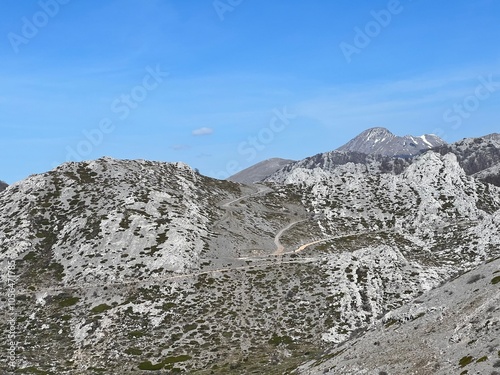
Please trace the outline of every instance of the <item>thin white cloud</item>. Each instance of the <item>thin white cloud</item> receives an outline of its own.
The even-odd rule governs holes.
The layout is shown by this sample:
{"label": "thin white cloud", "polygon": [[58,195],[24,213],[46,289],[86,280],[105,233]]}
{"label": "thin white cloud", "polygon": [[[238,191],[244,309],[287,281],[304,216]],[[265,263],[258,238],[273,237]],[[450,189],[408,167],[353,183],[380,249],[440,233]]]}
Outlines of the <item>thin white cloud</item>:
{"label": "thin white cloud", "polygon": [[185,150],[190,149],[190,147],[189,145],[179,144],[177,145],[175,145],[171,146],[171,149],[175,151],[181,151]]}
{"label": "thin white cloud", "polygon": [[195,157],[199,158],[203,158],[203,159],[212,157],[214,155],[207,153],[202,153],[200,154],[199,154]]}
{"label": "thin white cloud", "polygon": [[215,131],[211,128],[205,127],[203,127],[192,131],[192,135],[197,136],[203,136],[212,134]]}

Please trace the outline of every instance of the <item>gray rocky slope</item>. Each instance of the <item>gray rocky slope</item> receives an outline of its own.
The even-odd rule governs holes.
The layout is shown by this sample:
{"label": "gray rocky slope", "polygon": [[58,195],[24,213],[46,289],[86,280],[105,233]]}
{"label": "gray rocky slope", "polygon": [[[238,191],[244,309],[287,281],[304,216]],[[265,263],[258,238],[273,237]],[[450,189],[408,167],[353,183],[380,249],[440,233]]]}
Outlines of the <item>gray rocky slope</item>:
{"label": "gray rocky slope", "polygon": [[0,192],[4,190],[8,187],[8,184],[3,181],[0,180]]}
{"label": "gray rocky slope", "polygon": [[[105,158],[90,162],[65,164],[48,173],[32,176],[0,193],[0,267],[3,276],[14,261],[16,304],[12,314],[6,299],[0,299],[0,372],[63,374],[138,374],[183,372],[193,374],[281,374],[293,372],[299,364],[317,357],[322,351],[343,342],[379,321],[382,317],[445,282],[500,255],[499,219],[500,189],[466,174],[453,153],[443,155],[432,151],[419,156],[399,173],[371,173],[364,164],[346,163],[331,169],[294,168],[281,183],[248,186],[202,177],[186,165],[141,161],[124,161]],[[15,362],[8,362],[7,332],[13,313],[19,344]],[[0,290],[6,290],[10,281],[2,277]]]}
{"label": "gray rocky slope", "polygon": [[393,156],[407,157],[420,154],[422,150],[427,150],[447,144],[442,139],[435,135],[429,134],[417,137],[409,135],[403,136],[399,136],[395,135],[385,128],[379,127],[375,127],[364,131],[346,144],[338,148],[337,151],[352,152],[357,152],[367,154],[373,154],[387,156]]}
{"label": "gray rocky slope", "polygon": [[241,171],[228,178],[229,182],[230,181],[247,184],[257,183],[263,180],[285,166],[295,161],[292,160],[277,158],[273,158],[271,159],[267,159]]}
{"label": "gray rocky slope", "polygon": [[474,374],[495,375],[500,373],[500,259],[496,259],[473,270],[425,294],[402,307],[387,314],[361,334],[337,347],[330,350],[320,358],[301,366],[297,372],[304,375],[327,374],[359,375],[366,374],[406,374],[425,375]]}

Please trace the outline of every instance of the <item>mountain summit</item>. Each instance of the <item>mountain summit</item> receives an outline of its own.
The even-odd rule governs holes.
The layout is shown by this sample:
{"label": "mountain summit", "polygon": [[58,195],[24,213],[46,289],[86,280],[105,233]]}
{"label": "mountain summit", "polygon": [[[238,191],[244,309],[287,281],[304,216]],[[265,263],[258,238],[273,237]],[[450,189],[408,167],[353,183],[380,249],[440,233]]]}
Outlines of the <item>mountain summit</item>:
{"label": "mountain summit", "polygon": [[408,135],[402,137],[395,135],[385,128],[379,127],[374,127],[366,130],[350,141],[336,150],[339,151],[349,151],[358,152],[366,154],[375,154],[387,156],[400,156],[407,157],[419,154],[422,150],[426,150],[447,144],[442,139],[435,135],[429,134],[423,135],[419,137]]}

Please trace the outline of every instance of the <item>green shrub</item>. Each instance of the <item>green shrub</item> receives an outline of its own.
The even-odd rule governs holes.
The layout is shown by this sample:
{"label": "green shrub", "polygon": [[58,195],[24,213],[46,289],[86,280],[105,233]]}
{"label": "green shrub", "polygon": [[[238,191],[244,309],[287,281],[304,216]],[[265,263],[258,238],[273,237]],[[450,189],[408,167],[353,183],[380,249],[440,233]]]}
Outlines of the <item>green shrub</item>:
{"label": "green shrub", "polygon": [[59,302],[59,306],[62,307],[67,307],[75,305],[79,300],[81,298],[77,297],[72,297],[65,299]]}
{"label": "green shrub", "polygon": [[99,314],[108,310],[112,308],[112,307],[106,304],[101,304],[91,309],[92,313],[97,314]]}
{"label": "green shrub", "polygon": [[466,356],[459,360],[459,366],[462,368],[468,365],[472,362],[474,358],[471,356]]}
{"label": "green shrub", "polygon": [[129,348],[124,352],[127,354],[131,355],[135,355],[137,356],[142,354],[144,352],[140,349],[136,348]]}
{"label": "green shrub", "polygon": [[273,334],[273,336],[268,340],[269,344],[276,346],[283,344],[288,345],[293,343],[293,339],[291,337],[287,336],[279,336],[275,334]]}
{"label": "green shrub", "polygon": [[144,332],[140,331],[132,331],[128,333],[128,337],[131,338],[139,338],[144,336],[145,334]]}
{"label": "green shrub", "polygon": [[199,326],[195,323],[191,324],[188,324],[183,327],[184,332],[188,332],[196,329]]}
{"label": "green shrub", "polygon": [[180,355],[182,356],[172,357],[167,357],[163,362],[163,364],[171,364],[180,362],[184,362],[189,360],[193,358],[192,357],[188,355]]}
{"label": "green shrub", "polygon": [[38,375],[48,375],[48,373],[44,371],[38,369],[34,367],[28,367],[26,368],[16,370],[16,373],[35,374]]}
{"label": "green shrub", "polygon": [[139,364],[138,368],[142,370],[154,371],[161,370],[164,366],[164,364],[163,363],[159,363],[155,365],[153,365],[150,361],[146,361]]}
{"label": "green shrub", "polygon": [[26,255],[25,255],[23,259],[24,261],[28,261],[35,260],[37,258],[37,254],[33,251],[30,252]]}

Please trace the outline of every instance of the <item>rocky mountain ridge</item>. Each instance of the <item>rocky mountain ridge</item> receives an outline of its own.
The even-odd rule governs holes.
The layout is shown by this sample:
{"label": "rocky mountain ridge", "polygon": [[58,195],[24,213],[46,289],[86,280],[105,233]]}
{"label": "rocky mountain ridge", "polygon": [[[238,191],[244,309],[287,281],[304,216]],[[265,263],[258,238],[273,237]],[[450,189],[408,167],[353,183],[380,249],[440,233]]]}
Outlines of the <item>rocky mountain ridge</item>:
{"label": "rocky mountain ridge", "polygon": [[[291,373],[298,369],[314,371],[323,351],[345,342],[400,308],[456,276],[476,268],[500,255],[500,188],[481,181],[465,172],[456,153],[428,151],[403,167],[385,157],[345,152],[332,153],[332,164],[296,166],[283,174],[281,182],[248,186],[201,176],[185,164],[104,158],[89,162],[63,164],[54,170],[14,184],[0,194],[0,267],[3,276],[10,262],[15,261],[17,336],[20,340],[16,364],[7,362],[7,318],[0,319],[0,370],[6,372],[62,374],[116,373],[123,374],[175,373],[210,374]],[[0,300],[1,311],[7,311],[7,300]],[[1,278],[1,289],[7,288],[7,279]],[[352,162],[354,156],[367,163]],[[384,174],[379,168],[389,162]]]}
{"label": "rocky mountain ridge", "polygon": [[[477,179],[500,187],[500,134],[491,134],[480,138],[468,138],[449,145],[442,144],[430,149],[421,149],[417,155],[391,156],[373,153],[373,149],[365,148],[369,153],[354,151],[346,151],[341,148],[334,151],[323,153],[289,164],[267,177],[264,181],[279,183],[284,183],[292,172],[296,169],[311,169],[320,168],[330,172],[349,163],[353,163],[373,175],[388,173],[401,174],[423,153],[433,151],[444,155],[451,153],[455,154],[459,163],[467,175],[474,175]],[[368,130],[353,140],[371,139],[376,144],[388,134],[385,128],[375,128]]]}
{"label": "rocky mountain ridge", "polygon": [[401,157],[405,158],[414,156],[419,154],[423,151],[445,145],[447,143],[437,136],[432,134],[428,134],[420,136],[413,136],[409,135],[403,136],[396,136],[387,129],[380,127],[375,127],[364,131],[346,144],[338,148],[336,151],[351,152],[355,152],[373,155],[380,155],[394,157]]}

